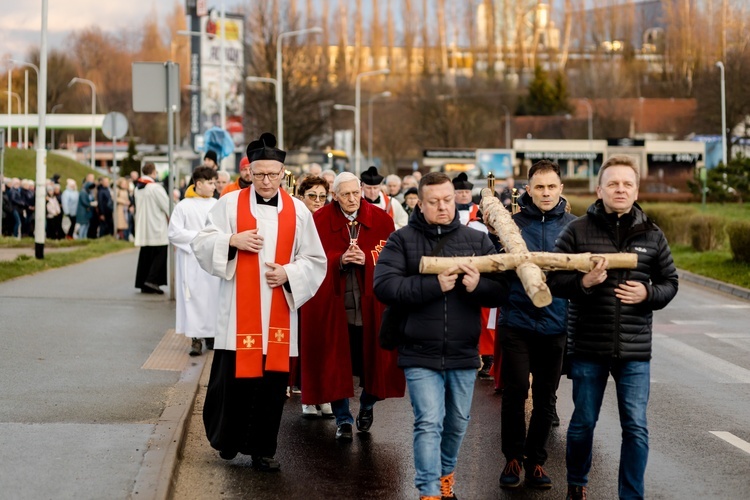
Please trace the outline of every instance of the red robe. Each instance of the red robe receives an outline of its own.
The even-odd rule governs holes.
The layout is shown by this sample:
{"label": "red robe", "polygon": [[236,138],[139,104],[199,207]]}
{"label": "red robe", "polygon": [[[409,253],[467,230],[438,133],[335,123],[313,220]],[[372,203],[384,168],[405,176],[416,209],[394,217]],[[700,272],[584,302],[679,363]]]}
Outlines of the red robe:
{"label": "red robe", "polygon": [[[315,296],[303,306],[301,312],[300,353],[302,396],[302,404],[319,404],[354,396],[347,318],[344,301],[346,284],[345,275],[339,268],[340,258],[349,246],[350,240],[348,221],[337,202],[332,202],[314,213],[314,220],[328,260],[327,275]],[[397,365],[397,351],[388,351],[379,347],[378,336],[384,305],[375,298],[373,291],[373,272],[380,250],[394,230],[393,220],[385,211],[363,200],[356,216],[361,228],[358,237],[358,245],[366,257],[365,266],[355,266],[361,297],[361,308],[363,327],[363,369],[367,392],[381,399],[392,397],[403,397],[405,389],[404,373]]]}

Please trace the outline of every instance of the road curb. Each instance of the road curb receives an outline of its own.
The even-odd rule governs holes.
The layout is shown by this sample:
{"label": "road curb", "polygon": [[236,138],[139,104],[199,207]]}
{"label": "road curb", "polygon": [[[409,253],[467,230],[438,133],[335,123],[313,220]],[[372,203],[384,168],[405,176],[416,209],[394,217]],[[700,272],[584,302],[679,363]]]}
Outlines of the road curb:
{"label": "road curb", "polygon": [[678,269],[678,275],[679,279],[729,294],[737,298],[750,301],[750,289],[744,288],[702,276],[680,269]]}
{"label": "road curb", "polygon": [[164,410],[155,426],[130,496],[142,500],[167,500],[172,498],[178,462],[181,455],[187,433],[187,424],[193,409],[201,378],[208,356],[204,355],[193,359],[181,374],[180,379],[176,384]]}

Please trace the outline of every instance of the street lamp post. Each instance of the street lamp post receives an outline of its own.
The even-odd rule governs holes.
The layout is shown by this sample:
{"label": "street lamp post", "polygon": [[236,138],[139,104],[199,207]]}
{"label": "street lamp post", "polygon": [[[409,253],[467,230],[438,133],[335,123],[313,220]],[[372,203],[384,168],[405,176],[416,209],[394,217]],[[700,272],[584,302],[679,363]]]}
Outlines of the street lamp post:
{"label": "street lamp post", "polygon": [[283,93],[282,70],[282,47],[283,39],[310,33],[321,33],[324,31],[319,27],[313,27],[304,29],[281,33],[277,36],[276,51],[276,91],[277,113],[277,140],[278,148],[284,150],[284,145],[283,109]]}
{"label": "street lamp post", "polygon": [[361,105],[361,80],[363,77],[379,75],[386,75],[390,73],[389,68],[383,68],[383,69],[359,73],[356,77],[355,82],[355,154],[355,172],[358,177],[361,171],[361,140],[360,127]]}
{"label": "street lamp post", "polygon": [[350,105],[338,104],[334,104],[333,107],[335,110],[344,111],[349,111],[353,112],[354,119],[355,135],[356,133],[357,128],[358,130],[359,125],[356,119],[357,115],[357,110],[355,106]]}
{"label": "street lamp post", "polygon": [[505,112],[505,149],[511,149],[510,140],[510,113],[509,108],[505,105],[501,105]]}
{"label": "street lamp post", "polygon": [[[8,100],[10,103],[10,98],[12,97],[16,99],[17,110],[17,114],[20,115],[21,113],[21,102],[19,94],[15,92],[3,91],[5,93],[9,95]],[[18,146],[20,146],[22,139],[22,129],[19,122],[18,133]],[[8,128],[10,137],[11,133],[10,118],[9,120],[9,124]],[[11,112],[11,109],[9,105],[8,115],[10,116]],[[10,146],[11,139],[9,139],[8,143]]]}
{"label": "street lamp post", "polygon": [[721,84],[721,108],[722,130],[722,163],[726,166],[728,161],[727,154],[727,137],[726,114],[725,80],[725,68],[722,61],[717,61],[716,66],[720,68]]}
{"label": "street lamp post", "polygon": [[[55,148],[55,130],[53,127],[51,130],[51,149],[54,150]],[[51,108],[50,114],[54,114],[56,110],[64,106],[60,103],[55,105]]]}
{"label": "street lamp post", "polygon": [[378,94],[371,96],[368,100],[368,161],[371,166],[373,163],[373,102],[380,97],[385,98],[391,97],[391,91],[385,91]]}
{"label": "street lamp post", "polygon": [[[36,75],[37,87],[38,88],[40,84],[39,75],[39,68],[35,64],[23,61],[12,59],[10,59],[9,62],[15,65],[19,66],[23,66],[31,68],[35,71]],[[25,114],[28,115],[28,75],[26,72],[25,77],[25,107],[26,109]],[[25,149],[28,149],[28,124],[25,127]],[[38,102],[37,105],[37,113],[39,113],[38,108]]]}
{"label": "street lamp post", "polygon": [[76,83],[82,83],[86,84],[90,86],[92,91],[92,116],[91,139],[91,152],[90,165],[93,171],[95,167],[95,126],[96,104],[96,88],[94,83],[91,80],[75,77],[69,82],[68,87],[70,87]]}
{"label": "street lamp post", "polygon": [[588,170],[589,178],[589,192],[593,192],[595,187],[594,184],[593,159],[591,157],[593,147],[593,110],[590,101],[587,99],[583,99],[582,102],[586,105],[588,114],[588,132],[589,166]]}

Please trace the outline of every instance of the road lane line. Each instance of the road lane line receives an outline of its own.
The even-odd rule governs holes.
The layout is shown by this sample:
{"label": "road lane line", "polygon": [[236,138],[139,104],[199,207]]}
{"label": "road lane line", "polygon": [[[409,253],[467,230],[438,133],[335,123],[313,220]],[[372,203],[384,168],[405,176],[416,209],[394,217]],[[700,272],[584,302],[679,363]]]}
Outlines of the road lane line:
{"label": "road lane line", "polygon": [[750,334],[746,333],[710,333],[706,332],[705,335],[716,339],[750,339]]}
{"label": "road lane line", "polygon": [[750,443],[747,442],[736,436],[731,433],[722,431],[708,431],[712,434],[747,453],[750,454]]}
{"label": "road lane line", "polygon": [[672,338],[654,338],[654,345],[660,347],[664,347],[673,353],[678,361],[684,363],[692,369],[700,371],[703,376],[708,376],[713,380],[720,383],[750,383],[750,371],[711,354],[706,353],[698,349]]}

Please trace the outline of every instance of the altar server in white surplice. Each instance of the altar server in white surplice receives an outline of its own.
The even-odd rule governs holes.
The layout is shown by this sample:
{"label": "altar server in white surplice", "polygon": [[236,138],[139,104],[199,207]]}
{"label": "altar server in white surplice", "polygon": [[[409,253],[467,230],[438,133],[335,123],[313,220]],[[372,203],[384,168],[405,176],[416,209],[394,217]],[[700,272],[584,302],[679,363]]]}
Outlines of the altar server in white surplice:
{"label": "altar server in white surplice", "polygon": [[246,151],[252,173],[252,186],[223,195],[208,214],[208,225],[196,236],[191,245],[203,269],[221,278],[214,356],[204,408],[203,420],[209,442],[224,459],[232,460],[238,452],[251,456],[253,468],[263,471],[278,471],[281,465],[274,458],[289,373],[289,358],[298,356],[297,325],[297,310],[316,293],[327,272],[326,257],[310,212],[303,203],[279,188],[284,178],[285,152],[275,147],[276,139],[271,133],[264,133],[259,140],[251,142]]}
{"label": "altar server in white surplice", "polygon": [[194,183],[187,188],[184,199],[177,204],[170,219],[168,230],[169,241],[175,246],[175,263],[176,333],[192,338],[190,356],[196,356],[202,353],[204,338],[208,349],[213,349],[218,305],[220,278],[211,275],[201,268],[189,244],[205,226],[209,211],[217,202],[213,197],[217,175],[216,171],[211,167],[201,166],[195,169],[192,176]]}

